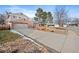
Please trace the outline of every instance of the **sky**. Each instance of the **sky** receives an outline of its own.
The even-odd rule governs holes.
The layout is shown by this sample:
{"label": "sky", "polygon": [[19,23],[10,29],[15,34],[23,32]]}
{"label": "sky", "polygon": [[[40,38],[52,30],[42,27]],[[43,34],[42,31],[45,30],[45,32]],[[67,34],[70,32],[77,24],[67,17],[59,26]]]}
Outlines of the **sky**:
{"label": "sky", "polygon": [[[0,13],[4,13],[5,11],[16,12],[14,13],[19,12],[21,12],[28,16],[28,17],[32,17],[31,18],[35,16],[36,10],[36,9],[41,8],[45,11],[49,12],[49,11],[53,13],[51,14],[54,14],[56,5],[0,5]],[[71,17],[75,17],[79,18],[79,5],[64,5],[66,9],[67,12],[68,10],[68,16]]]}

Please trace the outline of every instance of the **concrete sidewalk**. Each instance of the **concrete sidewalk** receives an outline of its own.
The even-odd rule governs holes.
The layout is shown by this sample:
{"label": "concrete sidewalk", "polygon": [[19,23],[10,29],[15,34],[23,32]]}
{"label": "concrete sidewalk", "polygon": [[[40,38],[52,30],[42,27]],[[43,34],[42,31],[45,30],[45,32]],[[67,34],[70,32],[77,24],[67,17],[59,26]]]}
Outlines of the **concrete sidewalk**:
{"label": "concrete sidewalk", "polygon": [[65,41],[64,46],[62,50],[62,52],[68,52],[75,53],[79,53],[79,35],[78,37],[76,33],[72,31],[68,31],[67,40]]}

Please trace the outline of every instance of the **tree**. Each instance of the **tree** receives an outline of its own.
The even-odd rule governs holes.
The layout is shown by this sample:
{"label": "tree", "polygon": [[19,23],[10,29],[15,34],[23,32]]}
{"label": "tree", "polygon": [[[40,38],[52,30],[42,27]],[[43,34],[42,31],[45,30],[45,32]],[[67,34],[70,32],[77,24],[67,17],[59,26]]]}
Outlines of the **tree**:
{"label": "tree", "polygon": [[74,18],[73,22],[76,22],[74,23],[79,24],[79,18]]}
{"label": "tree", "polygon": [[53,17],[51,12],[48,12],[47,14],[47,18],[49,23],[53,23]]}
{"label": "tree", "polygon": [[46,22],[47,16],[47,12],[43,11],[43,9],[39,8],[36,10],[36,12],[35,16],[37,17],[34,17],[35,21],[37,21],[41,24],[45,24]]}
{"label": "tree", "polygon": [[72,21],[73,23],[78,24],[79,24],[79,18],[74,18]]}
{"label": "tree", "polygon": [[5,22],[5,16],[2,14],[0,14],[0,24],[4,24]]}
{"label": "tree", "polygon": [[12,12],[5,11],[6,17],[7,20],[10,16],[9,14],[12,14]]}
{"label": "tree", "polygon": [[35,17],[36,16],[38,18],[38,22],[42,22],[41,21],[43,10],[40,8],[39,7],[36,11]]}
{"label": "tree", "polygon": [[34,17],[34,20],[39,22],[41,25],[45,25],[48,21],[51,22],[52,22],[53,18],[52,13],[50,12],[43,11],[43,9],[39,8],[36,10],[36,12],[35,16],[37,17]]}
{"label": "tree", "polygon": [[56,18],[59,25],[59,26],[63,27],[64,23],[67,21],[68,15],[67,17],[67,12],[65,8],[65,6],[56,6],[55,13]]}
{"label": "tree", "polygon": [[43,12],[41,16],[42,20],[42,24],[46,24],[47,16],[47,12]]}
{"label": "tree", "polygon": [[33,18],[35,19],[33,20],[38,21],[38,18],[36,17]]}

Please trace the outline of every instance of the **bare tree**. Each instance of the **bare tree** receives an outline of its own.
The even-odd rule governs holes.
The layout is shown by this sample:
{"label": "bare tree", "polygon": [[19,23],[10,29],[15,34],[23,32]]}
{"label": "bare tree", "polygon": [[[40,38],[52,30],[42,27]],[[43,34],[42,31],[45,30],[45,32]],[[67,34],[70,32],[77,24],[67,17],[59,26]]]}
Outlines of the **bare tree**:
{"label": "bare tree", "polygon": [[56,6],[55,10],[55,14],[57,22],[59,25],[59,26],[64,27],[62,26],[66,23],[64,22],[67,22],[68,15],[67,17],[68,10],[67,12],[65,6],[59,5],[57,6]]}
{"label": "bare tree", "polygon": [[76,22],[74,23],[79,24],[79,18],[74,18],[73,22]]}
{"label": "bare tree", "polygon": [[0,24],[4,24],[5,22],[5,16],[2,14],[0,14]]}

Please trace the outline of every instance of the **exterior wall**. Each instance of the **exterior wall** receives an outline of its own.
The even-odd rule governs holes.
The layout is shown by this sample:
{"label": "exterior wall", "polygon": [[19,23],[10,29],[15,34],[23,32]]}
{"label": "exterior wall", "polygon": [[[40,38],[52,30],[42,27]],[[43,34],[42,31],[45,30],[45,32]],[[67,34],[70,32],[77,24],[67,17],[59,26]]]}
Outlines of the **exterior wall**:
{"label": "exterior wall", "polygon": [[0,30],[10,30],[11,29],[10,26],[11,25],[5,24],[1,25],[0,26]]}

